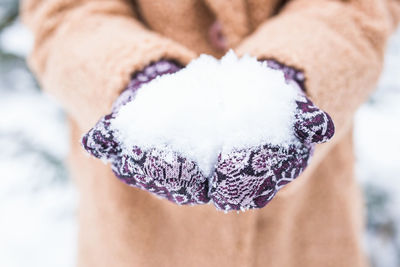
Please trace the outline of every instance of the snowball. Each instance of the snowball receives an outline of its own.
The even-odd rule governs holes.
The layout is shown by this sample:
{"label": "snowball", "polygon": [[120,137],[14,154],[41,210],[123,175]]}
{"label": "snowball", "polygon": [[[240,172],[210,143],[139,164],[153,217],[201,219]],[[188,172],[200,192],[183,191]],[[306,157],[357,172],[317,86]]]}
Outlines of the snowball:
{"label": "snowball", "polygon": [[172,153],[178,153],[194,161],[198,164],[204,175],[211,176],[220,152],[228,153],[232,150],[261,145],[266,143],[285,146],[296,141],[293,130],[296,95],[300,92],[297,88],[287,83],[281,71],[268,68],[265,62],[260,62],[249,56],[238,58],[233,51],[229,51],[220,61],[209,55],[202,55],[177,73],[160,76],[151,82],[142,86],[137,92],[134,100],[122,106],[110,124],[125,153],[130,154],[132,146],[138,146],[144,149],[155,148],[166,149]]}

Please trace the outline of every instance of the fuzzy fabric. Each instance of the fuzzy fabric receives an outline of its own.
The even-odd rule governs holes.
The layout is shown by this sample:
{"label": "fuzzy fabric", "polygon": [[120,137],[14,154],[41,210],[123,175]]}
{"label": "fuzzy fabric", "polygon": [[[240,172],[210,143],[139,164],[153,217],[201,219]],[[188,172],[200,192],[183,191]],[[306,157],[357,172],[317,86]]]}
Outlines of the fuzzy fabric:
{"label": "fuzzy fabric", "polygon": [[[134,99],[136,91],[145,83],[149,82],[157,76],[178,71],[182,67],[172,61],[160,61],[150,65],[140,72],[136,73],[128,87],[115,102],[111,114],[104,116],[82,139],[83,147],[94,156],[111,162],[113,171],[117,177],[127,184],[144,190],[178,204],[204,204],[212,201],[218,210],[240,210],[264,207],[275,195],[279,189],[299,176],[306,167],[314,148],[314,144],[328,141],[334,135],[334,125],[329,115],[315,106],[303,93],[301,98],[296,101],[297,105],[294,128],[295,134],[300,142],[286,147],[268,144],[261,144],[256,147],[232,151],[228,154],[220,154],[214,173],[211,177],[206,177],[201,171],[196,162],[192,161],[177,153],[173,153],[173,158],[170,157],[171,153],[155,148],[145,151],[139,147],[132,147],[133,155],[128,155],[123,152],[110,127],[110,123],[121,106]],[[302,90],[304,78],[301,72],[269,59],[268,66],[283,71],[287,82]],[[165,160],[168,153],[169,159]]]}

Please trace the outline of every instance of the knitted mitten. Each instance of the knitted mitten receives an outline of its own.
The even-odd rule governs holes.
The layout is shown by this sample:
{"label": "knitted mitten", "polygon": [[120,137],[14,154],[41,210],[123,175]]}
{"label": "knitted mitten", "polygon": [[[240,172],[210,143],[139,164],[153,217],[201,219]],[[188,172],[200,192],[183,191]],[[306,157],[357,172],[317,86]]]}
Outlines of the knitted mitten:
{"label": "knitted mitten", "polygon": [[133,147],[130,155],[124,154],[119,143],[115,137],[115,133],[110,128],[110,121],[114,118],[120,107],[134,99],[137,90],[144,84],[149,82],[158,76],[173,73],[183,68],[172,61],[161,60],[146,67],[141,71],[134,74],[130,83],[127,88],[114,103],[112,109],[112,113],[105,116],[82,138],[82,144],[85,150],[94,156],[101,159],[111,162],[112,170],[118,178],[127,184],[150,192],[158,196],[179,204],[188,204],[193,203],[200,204],[209,202],[208,193],[208,183],[198,167],[196,163],[174,153],[173,158],[169,157],[168,163],[165,159],[166,152],[155,148],[149,151],[144,151],[138,147]]}
{"label": "knitted mitten", "polygon": [[328,114],[317,107],[306,96],[304,92],[304,76],[301,72],[268,59],[267,63],[270,68],[282,70],[287,82],[298,88],[299,93],[296,103],[295,123],[293,127],[294,133],[298,140],[286,147],[275,145],[265,144],[247,149],[237,150],[227,154],[220,154],[216,169],[210,183],[210,197],[218,209],[225,210],[239,210],[264,207],[282,187],[297,178],[307,166],[313,151],[315,144],[328,141],[334,135],[334,123]]}

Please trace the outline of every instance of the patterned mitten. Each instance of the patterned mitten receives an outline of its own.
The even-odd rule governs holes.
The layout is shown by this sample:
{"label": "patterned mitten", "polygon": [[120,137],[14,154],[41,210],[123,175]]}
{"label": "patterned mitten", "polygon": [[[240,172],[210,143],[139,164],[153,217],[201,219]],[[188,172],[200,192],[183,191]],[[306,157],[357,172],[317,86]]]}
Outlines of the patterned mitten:
{"label": "patterned mitten", "polygon": [[[202,174],[196,163],[174,153],[172,154],[168,151],[163,151],[155,148],[151,150],[145,151],[138,147],[133,147],[132,151],[129,155],[123,152],[120,145],[116,139],[114,131],[110,127],[111,121],[119,110],[121,106],[133,100],[138,89],[144,84],[149,82],[158,76],[173,73],[183,68],[176,63],[169,61],[163,60],[152,64],[135,74],[127,88],[114,103],[111,114],[104,116],[82,139],[82,144],[85,150],[94,156],[101,159],[111,162],[113,171],[118,178],[127,184],[150,192],[158,196],[179,204],[203,204],[209,202],[208,193],[208,181]],[[170,156],[168,162],[165,159],[167,154]]]}
{"label": "patterned mitten", "polygon": [[307,166],[313,151],[315,144],[328,141],[334,135],[334,123],[328,114],[317,107],[306,96],[304,92],[304,77],[301,72],[289,67],[280,64],[275,61],[270,60],[266,62],[270,68],[282,70],[287,82],[298,88],[299,94],[296,101],[295,123],[293,129],[297,140],[288,146],[284,147],[277,145],[265,144],[255,147],[233,151],[227,154],[220,154],[216,169],[210,183],[210,197],[218,209],[225,210],[241,210],[264,207],[282,187],[297,178]]}

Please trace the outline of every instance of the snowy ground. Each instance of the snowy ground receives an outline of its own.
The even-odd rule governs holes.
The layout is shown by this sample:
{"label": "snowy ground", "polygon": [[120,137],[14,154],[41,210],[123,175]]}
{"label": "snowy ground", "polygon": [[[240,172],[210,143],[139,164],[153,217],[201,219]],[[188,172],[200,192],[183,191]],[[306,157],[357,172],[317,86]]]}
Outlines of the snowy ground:
{"label": "snowy ground", "polygon": [[[65,155],[68,147],[67,136],[68,131],[62,111],[55,101],[41,92],[25,65],[24,58],[30,49],[31,37],[19,23],[13,23],[0,33],[0,189],[0,266],[15,267],[54,267],[74,266],[76,251],[76,194],[68,179],[68,174],[64,164]],[[391,42],[387,56],[385,71],[377,90],[368,102],[360,108],[355,120],[355,142],[357,154],[357,173],[367,197],[368,215],[368,230],[365,236],[365,241],[373,266],[386,267],[400,266],[400,213],[398,209],[400,202],[400,154],[400,56],[400,30]],[[3,11],[0,4],[0,19]]]}

